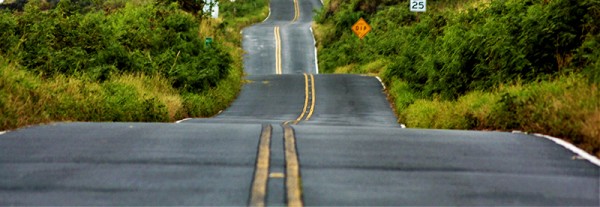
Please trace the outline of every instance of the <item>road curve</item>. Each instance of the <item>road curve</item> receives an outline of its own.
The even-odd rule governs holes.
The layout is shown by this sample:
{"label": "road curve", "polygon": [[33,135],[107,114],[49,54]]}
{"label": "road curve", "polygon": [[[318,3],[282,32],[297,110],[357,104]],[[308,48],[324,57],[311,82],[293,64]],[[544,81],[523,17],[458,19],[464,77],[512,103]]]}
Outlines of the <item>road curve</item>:
{"label": "road curve", "polygon": [[313,9],[321,7],[320,0],[271,0],[271,15],[262,23],[246,28],[243,32],[243,46],[247,53],[244,58],[246,82],[238,99],[227,109],[214,118],[186,120],[178,124],[150,123],[59,123],[25,128],[0,135],[0,205],[99,205],[118,206],[127,205],[294,206],[455,205],[557,205],[600,206],[600,168],[548,140],[527,135],[498,132],[404,129],[398,125],[379,81],[373,77],[354,75],[320,75],[316,66],[314,43],[310,29]]}
{"label": "road curve", "polygon": [[[244,59],[244,70],[249,75],[286,74],[318,73],[315,58],[315,44],[312,33],[310,29],[312,18],[313,10],[321,7],[321,2],[317,0],[271,0],[271,11],[269,16],[263,23],[251,26],[243,30],[243,46],[246,52]],[[277,48],[280,48],[280,66],[277,63]],[[281,67],[281,71],[277,71],[277,67]]]}

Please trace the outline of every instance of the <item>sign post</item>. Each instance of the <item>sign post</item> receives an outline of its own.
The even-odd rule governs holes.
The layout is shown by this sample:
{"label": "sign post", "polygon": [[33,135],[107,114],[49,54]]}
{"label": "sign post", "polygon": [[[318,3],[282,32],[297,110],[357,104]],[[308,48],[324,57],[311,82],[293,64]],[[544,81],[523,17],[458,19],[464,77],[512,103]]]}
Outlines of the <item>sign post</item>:
{"label": "sign post", "polygon": [[360,18],[351,28],[354,33],[362,40],[371,30],[372,29],[370,25],[362,18]]}
{"label": "sign post", "polygon": [[411,12],[426,12],[426,0],[411,0],[410,3],[409,7]]}

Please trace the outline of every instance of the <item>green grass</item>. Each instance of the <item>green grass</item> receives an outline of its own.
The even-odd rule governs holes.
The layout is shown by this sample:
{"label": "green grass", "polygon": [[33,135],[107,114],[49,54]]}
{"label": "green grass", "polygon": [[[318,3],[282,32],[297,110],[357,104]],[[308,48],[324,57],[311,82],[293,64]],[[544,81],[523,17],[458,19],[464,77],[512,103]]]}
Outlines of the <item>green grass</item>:
{"label": "green grass", "polygon": [[0,123],[3,129],[10,129],[35,124],[57,121],[168,121],[176,118],[175,113],[181,106],[181,100],[177,92],[159,76],[151,77],[143,75],[125,75],[108,80],[102,83],[85,81],[76,77],[58,76],[48,79],[22,69],[17,65],[8,63],[4,58],[0,58],[0,97],[2,97],[0,113]]}
{"label": "green grass", "polygon": [[214,87],[207,91],[200,94],[192,93],[187,93],[183,95],[184,103],[184,111],[187,116],[198,117],[210,117],[225,109],[236,98],[240,91],[243,83],[243,50],[241,44],[242,37],[240,31],[245,27],[263,20],[267,17],[269,10],[269,0],[255,0],[257,1],[240,2],[222,1],[220,5],[220,10],[225,11],[219,19],[208,19],[201,22],[200,32],[200,36],[205,37],[213,37],[215,41],[222,41],[233,60],[230,71],[228,76],[221,81]]}
{"label": "green grass", "polygon": [[[178,61],[186,54],[178,52],[154,57],[150,52],[139,49],[129,56],[144,68],[155,67],[155,71],[149,70],[133,71],[129,68],[114,66],[92,68],[89,72],[83,71],[88,69],[82,66],[77,68],[73,72],[41,73],[22,64],[23,40],[15,45],[5,44],[0,51],[0,130],[14,129],[25,126],[58,121],[136,121],[169,122],[188,117],[210,117],[224,109],[235,99],[241,88],[243,71],[240,28],[266,18],[268,11],[268,0],[261,0],[252,2],[237,2],[236,5],[245,8],[232,17],[227,10],[221,12],[227,18],[214,20],[198,19],[198,35],[202,38],[208,35],[214,37],[217,45],[231,60],[227,67],[227,73],[223,73],[221,79],[214,80],[214,85],[200,90],[189,90],[183,87],[174,87],[176,79],[161,71],[158,60],[172,54],[175,60],[166,61],[167,69],[178,69],[187,66]],[[128,8],[123,1],[117,0],[105,4],[111,14],[130,15],[122,10]],[[17,21],[3,19],[0,24],[17,31]],[[88,23],[100,22],[102,17],[93,12],[90,16],[83,16]],[[185,14],[181,14],[168,24],[183,25],[182,21],[190,18]],[[0,33],[0,38],[15,41],[15,37],[8,33]],[[77,36],[81,39],[76,38],[68,40],[75,44],[86,44],[77,40],[85,40],[86,36]],[[149,20],[128,15],[129,21],[139,21],[143,22]],[[144,18],[144,9],[134,9],[134,14]],[[62,51],[83,51],[78,47],[67,48]],[[143,6],[152,1],[139,1],[134,4]],[[153,37],[142,37],[142,42],[151,42]],[[124,24],[104,28],[104,32],[111,31],[110,27],[128,26]],[[52,51],[52,45],[48,45],[42,52]],[[122,57],[123,53],[115,54],[106,53],[105,55]],[[223,7],[227,8],[233,3],[223,2]],[[83,62],[91,60],[73,59],[73,62]],[[44,16],[49,14],[46,10],[38,14]],[[149,43],[148,48],[158,47]],[[39,18],[33,14],[27,18]],[[12,14],[2,13],[6,18]],[[68,34],[77,34],[77,29]],[[192,47],[203,47],[202,43]],[[48,70],[53,71],[51,65]]]}
{"label": "green grass", "polygon": [[[557,0],[553,1],[485,0],[444,0],[428,2],[428,11],[417,15],[408,11],[408,3],[389,0],[328,0],[323,9],[317,13],[313,27],[317,41],[320,68],[325,73],[351,73],[379,75],[386,84],[391,103],[401,122],[410,127],[422,128],[521,131],[547,134],[565,139],[600,157],[600,100],[598,89],[600,81],[600,50],[595,49],[600,45],[599,2],[586,0],[579,1]],[[360,17],[365,18],[374,29],[362,40],[358,40],[348,27]]]}
{"label": "green grass", "polygon": [[396,109],[399,113],[400,121],[409,127],[422,128],[457,129],[501,130],[505,131],[518,130],[533,133],[548,134],[565,139],[600,157],[600,92],[597,85],[589,85],[584,77],[580,75],[567,75],[551,81],[544,81],[532,83],[502,86],[491,92],[473,91],[453,101],[434,99],[415,99],[401,88],[407,84],[397,80],[389,91],[396,103]]}

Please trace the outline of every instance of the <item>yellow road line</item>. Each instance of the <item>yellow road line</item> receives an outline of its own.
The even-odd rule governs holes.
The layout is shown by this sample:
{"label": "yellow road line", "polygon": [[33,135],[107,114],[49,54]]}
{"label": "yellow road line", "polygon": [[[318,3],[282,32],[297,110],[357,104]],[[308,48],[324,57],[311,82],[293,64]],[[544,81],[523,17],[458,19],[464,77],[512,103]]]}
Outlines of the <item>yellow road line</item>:
{"label": "yellow road line", "polygon": [[299,5],[298,0],[294,0],[294,4],[295,14],[294,19],[291,21],[293,22],[297,21],[299,19],[300,13]]}
{"label": "yellow road line", "polygon": [[295,124],[296,124],[301,121],[304,117],[306,113],[308,105],[309,97],[309,93],[308,95],[309,89],[308,76],[305,72],[304,74],[305,82],[305,100],[302,112],[299,117],[298,117],[294,123]]}
{"label": "yellow road line", "polygon": [[310,74],[311,82],[311,92],[312,96],[311,101],[311,105],[309,113],[305,120],[308,121],[311,117],[314,111],[315,104],[316,100],[315,87],[314,75],[312,74]]}
{"label": "yellow road line", "polygon": [[[303,120],[307,121],[311,118],[314,111],[316,99],[315,86],[315,81],[314,76],[313,74],[307,75],[309,74],[304,73],[305,81],[305,99],[304,106],[302,112],[298,118],[293,122],[293,124],[297,124],[301,121]],[[311,102],[309,108],[309,101]],[[287,122],[283,124],[286,124],[290,122]],[[307,114],[308,111],[308,116]]]}
{"label": "yellow road line", "polygon": [[265,202],[269,172],[270,148],[270,142],[272,131],[272,125],[266,125],[262,130],[259,145],[257,159],[255,172],[250,199],[250,206],[254,206],[261,207],[265,206]]}
{"label": "yellow road line", "polygon": [[303,206],[302,197],[302,186],[301,182],[299,162],[297,153],[293,128],[288,125],[283,125],[284,130],[285,150],[286,176],[285,182],[286,184],[286,190],[287,202],[288,206],[295,207],[299,207]]}
{"label": "yellow road line", "polygon": [[276,44],[276,74],[282,74],[282,70],[281,55],[281,44],[280,31],[280,27],[276,26],[274,29],[274,32]]}
{"label": "yellow road line", "polygon": [[269,174],[269,178],[285,178],[285,174],[280,172],[274,172]]}

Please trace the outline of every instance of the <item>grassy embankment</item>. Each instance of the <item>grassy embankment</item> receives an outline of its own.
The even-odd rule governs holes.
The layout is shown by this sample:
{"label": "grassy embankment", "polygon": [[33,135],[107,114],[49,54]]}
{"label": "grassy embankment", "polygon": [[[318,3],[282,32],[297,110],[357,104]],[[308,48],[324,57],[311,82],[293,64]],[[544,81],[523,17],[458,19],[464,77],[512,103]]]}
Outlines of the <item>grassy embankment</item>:
{"label": "grassy embankment", "polygon": [[[188,117],[204,117],[213,115],[227,106],[236,96],[242,85],[242,56],[240,28],[263,19],[268,15],[268,0],[231,2],[223,1],[220,6],[222,18],[214,20],[181,10],[177,4],[169,0],[157,1],[146,0],[132,1],[119,0],[70,2],[65,0],[56,5],[51,5],[42,1],[30,1],[23,11],[0,11],[0,85],[0,130],[12,129],[28,125],[59,121],[155,121],[166,122]],[[204,39],[207,35],[215,39],[211,47],[204,47]]]}
{"label": "grassy embankment", "polygon": [[[571,1],[567,0],[494,0],[428,1],[428,12],[417,14],[409,12],[407,1],[399,3],[391,0],[354,0],[348,1],[328,0],[323,9],[317,13],[315,31],[318,42],[320,68],[327,73],[356,73],[380,75],[388,86],[388,92],[399,119],[409,127],[424,128],[494,130],[510,131],[514,130],[547,134],[566,139],[593,154],[600,157],[600,93],[598,89],[600,79],[600,2],[596,0]],[[350,26],[361,17],[365,18],[374,29],[362,42],[351,33]]]}

